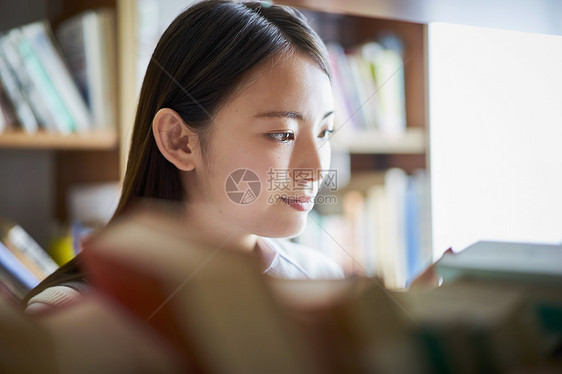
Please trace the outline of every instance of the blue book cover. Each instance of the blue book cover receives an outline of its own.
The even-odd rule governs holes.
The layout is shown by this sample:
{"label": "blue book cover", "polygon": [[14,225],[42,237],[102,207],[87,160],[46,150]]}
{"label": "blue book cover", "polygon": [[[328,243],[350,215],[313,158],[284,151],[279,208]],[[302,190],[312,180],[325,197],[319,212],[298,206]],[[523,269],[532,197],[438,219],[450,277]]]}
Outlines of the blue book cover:
{"label": "blue book cover", "polygon": [[4,244],[0,242],[0,264],[8,273],[21,282],[21,284],[30,289],[36,286],[40,281],[28,268],[20,262],[17,258]]}

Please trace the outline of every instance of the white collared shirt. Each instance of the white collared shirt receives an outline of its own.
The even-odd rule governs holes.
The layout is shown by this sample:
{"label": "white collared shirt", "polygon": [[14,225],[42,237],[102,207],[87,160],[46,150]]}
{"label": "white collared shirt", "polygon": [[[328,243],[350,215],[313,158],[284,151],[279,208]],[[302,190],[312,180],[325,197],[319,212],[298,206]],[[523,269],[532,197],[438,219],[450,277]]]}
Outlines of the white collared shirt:
{"label": "white collared shirt", "polygon": [[259,246],[265,247],[274,253],[272,262],[263,273],[274,277],[288,279],[340,279],[344,278],[344,273],[341,267],[333,260],[319,251],[292,242],[286,239],[274,239],[259,237],[258,242]]}

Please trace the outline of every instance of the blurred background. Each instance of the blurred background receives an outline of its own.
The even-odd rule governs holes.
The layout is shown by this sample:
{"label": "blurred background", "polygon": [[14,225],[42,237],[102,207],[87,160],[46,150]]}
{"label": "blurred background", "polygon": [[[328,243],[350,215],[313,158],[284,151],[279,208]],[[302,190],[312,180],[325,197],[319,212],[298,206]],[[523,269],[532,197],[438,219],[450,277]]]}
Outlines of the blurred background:
{"label": "blurred background", "polygon": [[[328,46],[335,73],[333,83],[337,111],[336,130],[331,140],[338,189],[326,186],[304,233],[294,240],[327,253],[345,267],[346,272],[380,276],[389,288],[402,288],[426,266],[451,246],[456,252],[479,240],[555,243],[562,242],[562,146],[562,4],[558,1],[443,1],[296,0],[274,2],[299,7]],[[169,23],[192,2],[172,0],[24,0],[0,4],[0,218],[20,226],[61,264],[77,253],[76,239],[92,228],[104,224],[112,214],[118,196],[140,85],[154,46]],[[57,91],[59,102],[41,101],[41,93]],[[53,42],[51,53],[40,45],[45,37]],[[57,70],[56,54],[61,56],[62,68]]]}

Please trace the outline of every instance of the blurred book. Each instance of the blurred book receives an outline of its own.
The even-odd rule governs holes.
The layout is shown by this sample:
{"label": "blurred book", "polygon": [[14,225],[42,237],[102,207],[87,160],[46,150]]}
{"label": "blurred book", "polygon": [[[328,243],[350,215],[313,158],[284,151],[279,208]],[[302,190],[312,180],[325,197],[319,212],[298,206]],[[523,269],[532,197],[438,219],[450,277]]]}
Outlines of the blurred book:
{"label": "blurred book", "polygon": [[0,80],[7,97],[15,110],[15,115],[23,130],[31,134],[37,131],[41,127],[48,132],[56,132],[64,134],[87,131],[91,125],[90,113],[86,104],[79,92],[77,87],[59,50],[49,25],[47,21],[39,21],[9,30],[0,36]]}
{"label": "blurred book", "polygon": [[45,21],[25,25],[20,28],[23,35],[30,45],[32,50],[37,56],[49,79],[53,84],[72,120],[69,131],[82,132],[87,131],[91,125],[91,120],[88,108],[79,91],[57,46],[49,24]]}
{"label": "blurred book", "polygon": [[0,48],[0,83],[2,84],[5,97],[8,101],[9,106],[14,108],[14,114],[18,123],[25,132],[32,133],[36,132],[39,126],[37,119],[28,100],[25,96],[16,77],[16,72],[13,71],[4,53],[4,48]]}
{"label": "blurred book", "polygon": [[196,233],[183,223],[181,213],[165,211],[157,204],[148,209],[133,209],[92,236],[86,243],[81,259],[96,290],[118,303],[133,316],[145,322],[178,351],[187,370],[218,373],[240,372],[343,373],[434,373],[515,372],[519,369],[556,368],[557,343],[562,342],[562,330],[554,324],[544,325],[549,319],[537,305],[547,303],[549,313],[559,316],[562,311],[562,296],[551,283],[548,287],[525,287],[516,282],[462,281],[429,290],[389,291],[375,278],[356,277],[340,280],[284,280],[260,275],[257,256],[232,249],[206,247]]}
{"label": "blurred book", "polygon": [[[13,129],[17,122],[15,111],[15,109],[7,96],[1,83],[0,84],[0,134],[5,131],[9,131]],[[1,80],[1,73],[0,75],[0,82]]]}
{"label": "blurred book", "polygon": [[153,208],[149,211],[139,210],[117,220],[87,240],[80,256],[94,286],[100,291],[118,301],[135,316],[146,322],[169,341],[184,356],[186,369],[202,372],[225,373],[229,372],[252,373],[315,373],[308,368],[306,355],[300,350],[298,340],[292,339],[292,331],[262,280],[256,256],[223,248],[209,248],[197,241],[197,235],[183,223],[180,216]]}
{"label": "blurred book", "polygon": [[[51,336],[45,327],[41,326],[38,322],[23,313],[21,307],[10,298],[0,292],[0,335],[2,338],[2,344],[0,344],[0,372],[8,374],[19,373],[41,373],[50,374],[61,373],[60,367],[56,353],[57,349]],[[58,327],[62,327],[61,323]]]}
{"label": "blurred book", "polygon": [[[55,132],[59,130],[62,132],[69,132],[72,125],[72,119],[60,96],[56,90],[55,85],[49,77],[39,57],[34,51],[30,43],[23,35],[20,29],[16,28],[11,30],[0,38],[0,43],[7,61],[14,73],[14,77],[17,81],[25,99],[29,104],[39,124],[46,130],[50,132]],[[26,128],[27,132],[32,133],[35,131],[27,128]]]}
{"label": "blurred book", "polygon": [[100,8],[75,15],[59,24],[55,33],[62,52],[69,66],[71,72],[80,89],[82,95],[86,101],[92,115],[93,129],[103,129],[114,128],[116,121],[116,80],[115,23],[114,10],[107,8]]}
{"label": "blurred book", "polygon": [[456,254],[445,254],[436,264],[436,270],[443,278],[444,282],[463,277],[490,279],[508,279],[521,281],[526,280],[535,282],[558,283],[562,285],[562,245],[492,241],[479,241]]}
{"label": "blurred book", "polygon": [[[429,372],[464,373],[502,373],[513,372],[522,368],[535,368],[545,363],[555,351],[549,345],[550,336],[543,329],[541,315],[529,295],[533,291],[516,284],[497,284],[493,282],[459,281],[434,289],[403,292],[394,294],[397,298],[411,314],[415,322],[411,327],[411,333],[428,359]],[[543,298],[541,302],[548,302],[551,298]],[[557,309],[562,312],[562,304]]]}
{"label": "blurred book", "polygon": [[414,360],[408,361],[412,352],[407,349],[408,343],[405,342],[411,321],[409,314],[403,307],[382,284],[377,278],[353,277],[344,280],[300,279],[266,279],[274,296],[297,324],[300,337],[308,346],[319,370],[323,373],[360,373],[379,372],[386,373],[390,368],[386,359],[390,347],[397,349],[412,370],[408,370],[401,364],[402,372],[414,372],[417,364]]}
{"label": "blurred book", "polygon": [[172,355],[165,342],[144,323],[133,319],[124,310],[114,303],[97,295],[89,295],[52,313],[30,315],[22,312],[21,306],[0,293],[0,335],[2,339],[0,346],[0,372],[4,374],[36,373],[49,374],[76,373],[179,373],[178,360]]}
{"label": "blurred book", "polygon": [[403,48],[401,40],[396,35],[383,35],[378,39],[347,49],[336,43],[328,43],[327,47],[332,65],[333,75],[334,97],[336,112],[336,127],[344,129],[343,136],[353,136],[354,132],[361,131],[377,131],[394,136],[403,134],[406,129],[405,89]]}
{"label": "blurred book", "polygon": [[56,270],[58,266],[45,250],[19,225],[4,219],[0,219],[0,240],[25,266],[35,274],[38,279],[42,280]]}
{"label": "blurred book", "polygon": [[21,300],[28,291],[53,272],[59,267],[52,259],[26,231],[19,225],[4,219],[0,219],[0,284],[4,294],[10,294],[14,300]]}
{"label": "blurred book", "polygon": [[15,254],[11,251],[0,241],[0,282],[2,282],[4,287],[8,288],[12,295],[19,299],[23,298],[25,294],[39,283],[41,279],[39,278],[17,258]]}
{"label": "blurred book", "polygon": [[406,128],[405,86],[404,69],[405,63],[403,55],[403,47],[401,39],[393,34],[384,34],[379,36],[378,43],[372,42],[363,46],[362,51],[364,58],[370,63],[380,101],[378,108],[380,112],[379,129],[383,132],[394,134],[401,134]]}

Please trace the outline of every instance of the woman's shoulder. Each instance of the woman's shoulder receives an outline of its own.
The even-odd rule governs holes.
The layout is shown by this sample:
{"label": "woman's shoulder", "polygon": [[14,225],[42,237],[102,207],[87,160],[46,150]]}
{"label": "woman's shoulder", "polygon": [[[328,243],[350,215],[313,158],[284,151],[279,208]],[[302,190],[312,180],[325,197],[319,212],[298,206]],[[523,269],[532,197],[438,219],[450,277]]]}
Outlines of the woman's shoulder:
{"label": "woman's shoulder", "polygon": [[48,287],[35,295],[28,300],[25,309],[27,313],[38,313],[73,302],[80,298],[83,294],[87,293],[89,289],[89,285],[83,280],[75,280]]}
{"label": "woman's shoulder", "polygon": [[79,265],[78,260],[79,255],[75,258],[59,268],[28,293],[22,301],[23,307],[29,312],[34,312],[47,309],[65,304],[75,300],[90,289],[90,285],[87,283],[86,278]]}
{"label": "woman's shoulder", "polygon": [[323,253],[319,251],[285,239],[277,239],[261,238],[272,247],[277,254],[272,264],[266,271],[267,274],[278,277],[285,278],[324,279],[339,279],[344,278],[344,273],[341,267],[332,259]]}

